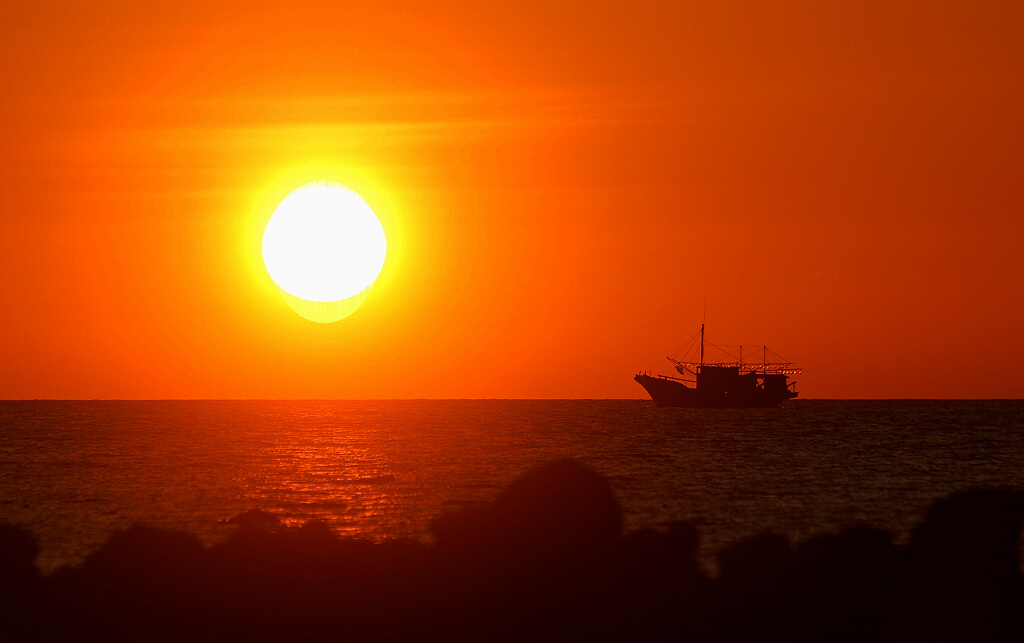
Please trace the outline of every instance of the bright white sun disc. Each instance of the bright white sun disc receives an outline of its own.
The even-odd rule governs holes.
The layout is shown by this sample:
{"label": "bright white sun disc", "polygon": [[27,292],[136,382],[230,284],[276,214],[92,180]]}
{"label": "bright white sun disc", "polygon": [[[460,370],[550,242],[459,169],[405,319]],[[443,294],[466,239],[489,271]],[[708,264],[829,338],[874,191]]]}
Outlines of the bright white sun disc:
{"label": "bright white sun disc", "polygon": [[315,302],[333,302],[354,297],[372,285],[382,269],[386,253],[386,238],[381,224],[367,203],[351,189],[334,182],[318,181],[301,186],[287,195],[274,212],[265,229],[262,246],[264,262],[273,281],[283,290],[294,297]]}

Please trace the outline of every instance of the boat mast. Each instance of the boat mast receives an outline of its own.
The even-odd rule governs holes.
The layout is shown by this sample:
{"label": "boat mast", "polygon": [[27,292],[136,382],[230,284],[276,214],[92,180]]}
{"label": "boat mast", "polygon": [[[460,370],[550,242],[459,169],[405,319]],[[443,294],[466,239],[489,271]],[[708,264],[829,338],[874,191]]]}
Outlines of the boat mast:
{"label": "boat mast", "polygon": [[704,325],[702,322],[701,329],[701,336],[700,359],[700,363],[701,371],[704,363]]}

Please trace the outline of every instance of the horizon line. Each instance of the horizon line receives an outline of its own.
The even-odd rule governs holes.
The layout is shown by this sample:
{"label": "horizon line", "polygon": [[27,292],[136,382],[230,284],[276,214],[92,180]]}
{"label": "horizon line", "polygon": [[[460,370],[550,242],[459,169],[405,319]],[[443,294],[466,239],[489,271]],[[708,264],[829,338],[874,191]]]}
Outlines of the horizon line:
{"label": "horizon line", "polygon": [[[392,398],[204,398],[41,398],[0,398],[0,402],[400,402],[423,401],[612,401],[646,402],[654,405],[650,399],[636,398],[590,398],[586,397],[574,398],[519,398],[483,397],[479,398],[439,397],[435,398],[421,397]],[[787,401],[786,405],[811,401],[1024,401],[1024,397],[962,398],[917,397],[852,397],[848,398],[805,398]]]}

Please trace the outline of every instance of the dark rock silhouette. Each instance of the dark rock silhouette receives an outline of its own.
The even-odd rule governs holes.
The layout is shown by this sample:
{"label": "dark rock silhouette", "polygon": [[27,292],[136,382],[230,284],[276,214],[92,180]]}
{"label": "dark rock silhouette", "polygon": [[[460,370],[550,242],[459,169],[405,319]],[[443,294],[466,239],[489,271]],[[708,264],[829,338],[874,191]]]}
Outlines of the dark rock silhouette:
{"label": "dark rock silhouette", "polygon": [[31,533],[21,527],[10,525],[0,525],[0,642],[7,637],[16,638],[28,638],[33,626],[31,612],[39,601],[39,594],[43,580],[35,565],[35,560],[38,554],[38,547]]}
{"label": "dark rock silhouette", "polygon": [[450,613],[447,623],[464,638],[475,640],[512,640],[568,637],[585,634],[597,636],[606,619],[597,607],[608,602],[607,589],[614,559],[622,543],[622,513],[607,481],[582,464],[567,459],[538,466],[508,486],[492,503],[439,516],[432,525],[439,563],[445,572],[442,584],[454,605],[475,607],[476,619]]}
{"label": "dark rock silhouette", "polygon": [[615,578],[611,604],[608,609],[621,611],[622,622],[618,624],[620,635],[617,640],[673,640],[682,637],[693,639],[702,636],[710,604],[710,580],[698,566],[696,559],[700,536],[695,525],[684,521],[670,523],[667,530],[645,529],[631,533],[626,537],[622,551],[618,558],[618,573]]}
{"label": "dark rock silhouette", "polygon": [[42,578],[35,566],[36,542],[25,529],[0,525],[0,641],[525,641],[981,641],[1024,641],[1024,582],[1020,568],[1020,532],[1024,494],[1006,490],[968,491],[937,502],[904,548],[895,545],[889,532],[862,526],[795,544],[776,534],[761,534],[720,551],[718,578],[707,577],[695,560],[700,538],[696,524],[683,521],[623,535],[621,512],[607,481],[580,463],[561,461],[539,466],[508,486],[492,503],[444,514],[433,521],[434,544],[394,540],[380,544],[338,537],[322,523],[312,522],[297,528],[281,526],[272,514],[247,512],[232,536],[208,548],[188,534],[140,526],[116,533],[81,565]]}
{"label": "dark rock silhouette", "polygon": [[254,508],[235,516],[228,520],[229,523],[245,527],[254,527],[267,528],[279,525],[281,520],[273,514],[264,511],[258,508]]}
{"label": "dark rock silhouette", "polygon": [[189,635],[189,619],[203,619],[197,600],[205,585],[205,551],[198,539],[184,533],[136,525],[124,531],[115,532],[102,548],[90,555],[79,569],[58,571],[46,586],[47,609],[52,613],[39,624],[47,640],[79,640],[83,638],[101,640],[129,640],[151,631],[150,640],[180,640]]}
{"label": "dark rock silhouette", "polygon": [[905,598],[903,632],[907,638],[918,640],[1024,640],[1024,581],[1020,569],[1021,523],[1024,516],[1024,493],[1007,490],[974,490],[955,494],[934,504],[928,511],[925,522],[914,530],[907,551],[907,569],[900,589]]}
{"label": "dark rock silhouette", "polygon": [[810,640],[853,641],[884,640],[893,627],[893,608],[896,597],[895,584],[899,568],[898,553],[888,532],[867,527],[856,527],[837,534],[817,536],[799,544],[795,551],[790,572],[791,592],[787,597],[792,620],[791,628],[803,638]]}
{"label": "dark rock silhouette", "polygon": [[622,536],[621,510],[607,481],[582,464],[569,460],[562,460],[539,466],[512,483],[490,504],[440,516],[433,521],[432,528],[437,547],[457,549],[464,554],[475,552],[489,555],[500,549],[506,558],[516,563],[559,560],[563,565],[571,561],[582,564],[608,555],[619,546]]}

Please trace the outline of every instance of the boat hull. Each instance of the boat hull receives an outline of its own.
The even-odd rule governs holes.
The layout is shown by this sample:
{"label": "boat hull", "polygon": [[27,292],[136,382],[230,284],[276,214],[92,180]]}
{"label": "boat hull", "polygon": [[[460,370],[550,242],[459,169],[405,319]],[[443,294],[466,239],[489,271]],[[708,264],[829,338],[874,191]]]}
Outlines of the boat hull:
{"label": "boat hull", "polygon": [[676,379],[663,376],[652,376],[638,373],[634,378],[650,395],[656,406],[663,407],[708,408],[772,408],[787,400],[794,398],[799,394],[784,387],[761,388],[746,386],[747,382],[738,379],[736,386],[701,386],[700,380],[697,387],[691,387]]}

